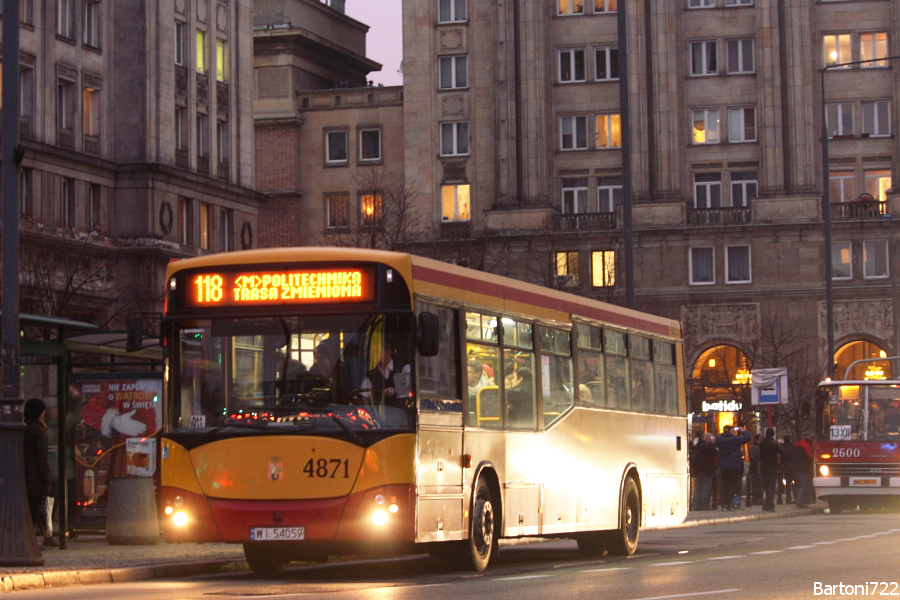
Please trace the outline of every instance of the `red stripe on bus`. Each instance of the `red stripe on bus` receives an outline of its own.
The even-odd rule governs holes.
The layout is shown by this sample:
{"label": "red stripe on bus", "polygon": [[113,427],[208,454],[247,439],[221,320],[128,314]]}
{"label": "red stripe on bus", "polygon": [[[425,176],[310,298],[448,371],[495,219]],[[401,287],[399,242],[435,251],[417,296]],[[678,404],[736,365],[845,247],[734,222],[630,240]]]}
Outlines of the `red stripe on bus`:
{"label": "red stripe on bus", "polygon": [[585,317],[668,336],[673,332],[666,325],[596,307],[551,297],[502,284],[485,281],[461,275],[443,272],[419,265],[413,265],[414,278],[434,284],[457,288],[462,291],[491,295],[504,299]]}

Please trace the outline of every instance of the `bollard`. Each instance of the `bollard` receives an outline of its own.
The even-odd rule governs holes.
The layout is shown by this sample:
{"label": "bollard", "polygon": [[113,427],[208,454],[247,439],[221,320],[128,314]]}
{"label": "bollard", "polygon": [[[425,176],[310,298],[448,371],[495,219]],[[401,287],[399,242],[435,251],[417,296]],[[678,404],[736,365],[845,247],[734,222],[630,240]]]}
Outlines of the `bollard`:
{"label": "bollard", "polygon": [[107,542],[112,545],[155,545],[159,539],[159,529],[153,477],[111,477],[109,485],[109,495],[106,534]]}

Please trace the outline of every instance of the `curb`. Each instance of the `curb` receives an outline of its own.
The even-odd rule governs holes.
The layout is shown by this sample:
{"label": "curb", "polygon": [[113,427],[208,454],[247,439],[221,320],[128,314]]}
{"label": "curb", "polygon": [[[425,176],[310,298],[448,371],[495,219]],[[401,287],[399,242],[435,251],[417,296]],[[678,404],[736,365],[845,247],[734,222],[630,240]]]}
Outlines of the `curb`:
{"label": "curb", "polygon": [[813,508],[800,509],[778,512],[756,513],[714,518],[685,521],[680,524],[676,525],[654,528],[653,531],[669,530],[687,528],[691,528],[708,525],[732,523],[759,520],[789,518],[824,513],[826,507],[811,507]]}
{"label": "curb", "polygon": [[22,573],[0,576],[0,591],[7,592],[82,585],[150,580],[160,578],[181,577],[221,573],[228,573],[250,570],[245,560],[226,560],[133,567],[122,567],[105,569],[64,570],[48,571],[41,573]]}

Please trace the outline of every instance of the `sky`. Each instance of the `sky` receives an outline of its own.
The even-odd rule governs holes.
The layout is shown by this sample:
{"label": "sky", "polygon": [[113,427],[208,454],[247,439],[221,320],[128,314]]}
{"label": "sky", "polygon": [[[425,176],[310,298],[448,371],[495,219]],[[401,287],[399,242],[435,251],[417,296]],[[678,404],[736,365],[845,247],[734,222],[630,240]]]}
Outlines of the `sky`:
{"label": "sky", "polygon": [[382,64],[382,70],[370,73],[368,78],[377,84],[400,85],[404,82],[399,71],[402,58],[402,0],[346,0],[345,14],[370,26],[366,39],[367,57]]}

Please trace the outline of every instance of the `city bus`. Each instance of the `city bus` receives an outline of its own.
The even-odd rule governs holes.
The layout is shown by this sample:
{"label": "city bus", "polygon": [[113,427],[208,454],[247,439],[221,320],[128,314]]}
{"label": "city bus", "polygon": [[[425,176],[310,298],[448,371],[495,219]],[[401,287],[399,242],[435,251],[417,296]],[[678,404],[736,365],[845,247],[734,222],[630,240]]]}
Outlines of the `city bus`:
{"label": "city bus", "polygon": [[853,509],[869,510],[900,507],[900,380],[861,380],[827,381],[820,383],[817,398],[817,427],[814,454],[815,469],[813,481],[817,497],[827,501],[832,515]]}
{"label": "city bus", "polygon": [[278,572],[294,561],[325,561],[329,555],[431,553],[465,569],[483,570],[498,552],[500,538],[540,537],[573,538],[585,555],[632,554],[642,530],[680,523],[688,512],[687,423],[682,336],[679,322],[409,254],[346,248],[296,248],[239,251],[177,261],[168,265],[164,320],[165,362],[165,429],[160,446],[163,531],[168,542],[224,542],[242,544],[248,564],[256,573]]}

